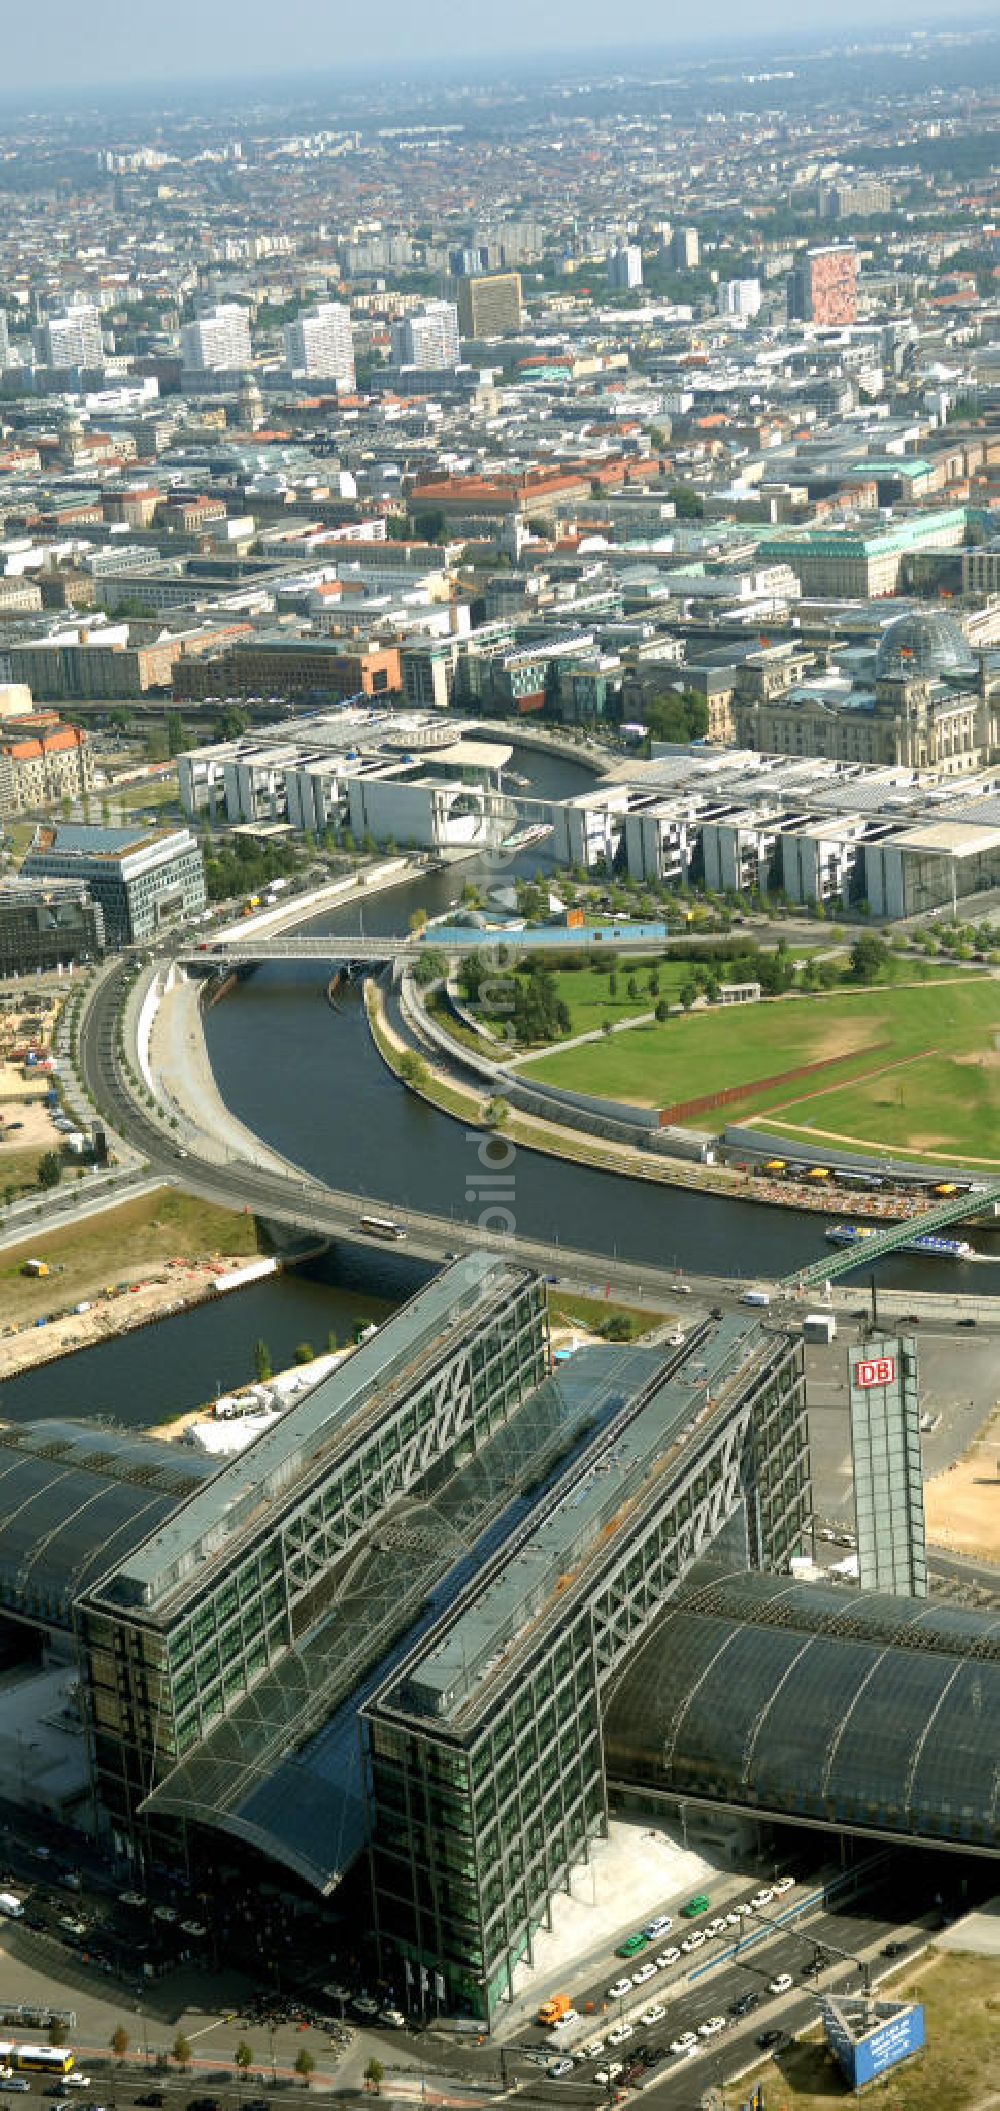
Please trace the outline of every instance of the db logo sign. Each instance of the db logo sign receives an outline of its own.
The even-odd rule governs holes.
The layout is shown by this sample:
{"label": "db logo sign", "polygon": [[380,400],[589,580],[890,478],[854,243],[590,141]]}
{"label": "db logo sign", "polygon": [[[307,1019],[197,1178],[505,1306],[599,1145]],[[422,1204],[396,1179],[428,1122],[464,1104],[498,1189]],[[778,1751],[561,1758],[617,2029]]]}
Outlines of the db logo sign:
{"label": "db logo sign", "polygon": [[863,1360],[856,1364],[854,1372],[855,1386],[859,1389],[867,1389],[887,1386],[894,1382],[896,1371],[896,1360],[890,1356],[876,1359]]}

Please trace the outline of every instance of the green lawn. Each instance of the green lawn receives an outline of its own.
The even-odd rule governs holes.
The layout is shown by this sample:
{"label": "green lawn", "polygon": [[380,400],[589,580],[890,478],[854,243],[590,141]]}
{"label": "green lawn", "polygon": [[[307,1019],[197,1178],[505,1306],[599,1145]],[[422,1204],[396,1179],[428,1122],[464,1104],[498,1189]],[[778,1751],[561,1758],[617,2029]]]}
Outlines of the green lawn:
{"label": "green lawn", "polygon": [[[758,1087],[715,1116],[691,1117],[706,1124],[752,1119],[817,1146],[825,1140],[860,1140],[874,1147],[1000,1161],[1000,983],[984,976],[958,974],[924,983],[835,992],[696,1013],[530,1062],[530,1074],[553,1084],[641,1105],[669,1106],[747,1083]],[[835,1058],[829,1069],[785,1085],[766,1082],[797,1066]]]}
{"label": "green lawn", "polygon": [[[682,986],[691,980],[691,968],[683,961],[658,961],[639,966],[624,964],[616,970],[616,996],[610,994],[611,977],[607,972],[590,968],[558,970],[556,978],[559,994],[571,1011],[571,1036],[600,1030],[607,1019],[613,1022],[651,1012],[661,996],[671,1003],[677,1003]],[[497,1013],[486,1016],[485,1022],[501,1032],[505,1018]],[[633,975],[638,985],[638,998],[634,1000],[627,996],[628,982]],[[659,981],[659,996],[650,994],[648,986],[651,972]]]}

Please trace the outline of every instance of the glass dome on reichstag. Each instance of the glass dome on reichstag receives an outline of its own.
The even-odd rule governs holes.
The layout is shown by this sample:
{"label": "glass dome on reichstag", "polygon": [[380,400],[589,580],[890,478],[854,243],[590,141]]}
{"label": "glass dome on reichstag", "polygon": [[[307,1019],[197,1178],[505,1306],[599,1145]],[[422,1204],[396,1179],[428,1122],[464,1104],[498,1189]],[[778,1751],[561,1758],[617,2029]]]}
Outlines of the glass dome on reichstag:
{"label": "glass dome on reichstag", "polygon": [[934,680],[947,675],[975,673],[976,662],[959,623],[953,616],[940,610],[910,612],[892,621],[884,631],[878,645],[875,662],[876,679],[908,678]]}

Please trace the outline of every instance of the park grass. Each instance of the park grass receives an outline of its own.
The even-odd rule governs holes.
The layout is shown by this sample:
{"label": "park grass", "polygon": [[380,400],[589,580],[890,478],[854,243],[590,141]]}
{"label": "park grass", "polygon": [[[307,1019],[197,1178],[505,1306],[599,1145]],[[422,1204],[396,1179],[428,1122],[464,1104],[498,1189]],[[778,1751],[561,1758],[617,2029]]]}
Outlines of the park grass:
{"label": "park grass", "polygon": [[[925,2007],[926,2046],[923,2052],[882,2079],[873,2091],[881,2111],[936,2111],[945,2104],[949,2111],[966,2111],[995,2102],[1000,2080],[1000,1981],[996,1957],[934,1952],[901,1975],[894,1975],[884,1991],[894,1999],[915,1998]],[[813,2038],[796,2041],[777,2063],[764,2060],[750,2079],[725,2088],[726,2111],[734,2111],[749,2095],[751,2086],[761,2081],[766,2105],[782,2111],[830,2111],[855,2100],[823,2041]]]}
{"label": "park grass", "polygon": [[[768,1119],[775,1129],[794,1128],[817,1141],[848,1138],[879,1149],[897,1147],[975,1157],[1000,1136],[1000,984],[982,975],[956,973],[914,983],[795,996],[756,1005],[698,1012],[530,1061],[530,1075],[554,1085],[641,1105],[669,1106],[745,1084],[754,1088],[718,1118],[742,1121]],[[773,1081],[781,1072],[833,1057],[831,1069],[783,1086]]]}
{"label": "park grass", "polygon": [[634,1328],[633,1338],[638,1339],[653,1328],[663,1326],[671,1315],[617,1302],[612,1300],[565,1292],[550,1286],[548,1293],[549,1316],[552,1327],[566,1326],[596,1333],[611,1319],[620,1317],[628,1320]]}
{"label": "park grass", "polygon": [[[236,1213],[166,1188],[54,1230],[47,1222],[0,1252],[0,1304],[5,1322],[18,1322],[52,1308],[54,1301],[63,1307],[98,1294],[103,1288],[155,1264],[174,1258],[205,1260],[218,1253],[230,1257],[254,1254],[258,1249],[257,1224],[252,1214]],[[52,1272],[48,1278],[34,1279],[20,1275],[21,1266],[30,1256],[46,1260]]]}

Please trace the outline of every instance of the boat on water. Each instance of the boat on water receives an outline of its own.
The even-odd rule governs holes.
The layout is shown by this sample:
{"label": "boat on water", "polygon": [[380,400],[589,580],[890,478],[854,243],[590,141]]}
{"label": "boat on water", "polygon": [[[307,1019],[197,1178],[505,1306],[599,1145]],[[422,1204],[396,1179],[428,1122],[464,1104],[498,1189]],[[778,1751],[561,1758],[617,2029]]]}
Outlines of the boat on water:
{"label": "boat on water", "polygon": [[[972,1256],[974,1249],[968,1240],[951,1238],[934,1234],[915,1234],[900,1244],[896,1251],[918,1253],[937,1259],[966,1259]],[[827,1229],[825,1235],[828,1242],[845,1247],[859,1244],[878,1236],[878,1227],[841,1223]]]}

